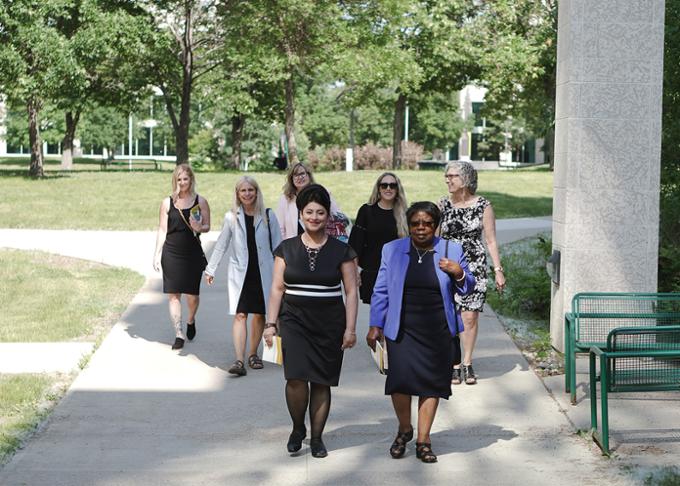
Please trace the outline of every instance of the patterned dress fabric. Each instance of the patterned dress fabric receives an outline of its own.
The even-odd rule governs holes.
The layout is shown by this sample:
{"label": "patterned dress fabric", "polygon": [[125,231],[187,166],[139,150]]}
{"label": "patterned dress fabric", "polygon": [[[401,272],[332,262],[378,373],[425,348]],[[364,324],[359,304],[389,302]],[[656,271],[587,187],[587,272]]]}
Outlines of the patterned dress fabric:
{"label": "patterned dress fabric", "polygon": [[470,207],[460,208],[454,207],[449,198],[445,197],[440,200],[439,205],[442,211],[441,232],[441,237],[461,244],[471,272],[476,279],[476,285],[474,290],[471,294],[462,297],[456,296],[457,301],[462,311],[482,311],[486,296],[487,286],[487,266],[486,251],[482,241],[483,233],[483,215],[485,208],[491,204],[486,198],[479,196],[477,201]]}

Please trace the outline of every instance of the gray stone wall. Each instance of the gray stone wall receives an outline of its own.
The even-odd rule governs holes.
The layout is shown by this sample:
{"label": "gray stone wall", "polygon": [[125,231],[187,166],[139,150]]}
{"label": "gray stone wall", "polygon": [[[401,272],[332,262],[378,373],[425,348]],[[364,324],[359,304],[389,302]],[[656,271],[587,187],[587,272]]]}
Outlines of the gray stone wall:
{"label": "gray stone wall", "polygon": [[563,315],[570,307],[573,294],[583,291],[657,291],[657,275],[661,122],[664,21],[664,0],[561,0],[559,4],[553,221],[553,245],[561,254],[561,283],[552,287],[551,332],[553,346],[563,349]]}

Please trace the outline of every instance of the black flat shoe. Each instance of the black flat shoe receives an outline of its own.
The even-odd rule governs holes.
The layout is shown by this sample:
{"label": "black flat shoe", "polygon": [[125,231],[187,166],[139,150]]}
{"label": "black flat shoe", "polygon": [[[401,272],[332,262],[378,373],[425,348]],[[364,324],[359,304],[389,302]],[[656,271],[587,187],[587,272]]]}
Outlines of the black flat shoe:
{"label": "black flat shoe", "polygon": [[287,445],[287,449],[289,453],[294,453],[299,451],[302,446],[302,442],[306,436],[306,429],[299,431],[294,429],[291,433]]}
{"label": "black flat shoe", "polygon": [[397,435],[389,450],[391,456],[396,459],[403,457],[405,453],[406,449],[406,444],[413,439],[413,427],[411,430],[407,432],[403,433],[398,431]]}
{"label": "black flat shoe", "polygon": [[196,330],[195,321],[191,324],[187,323],[187,328],[186,335],[187,337],[190,341],[194,339],[196,335]]}
{"label": "black flat shoe", "polygon": [[416,443],[416,457],[425,463],[433,463],[437,462],[437,456],[433,452],[430,443]]}
{"label": "black flat shoe", "polygon": [[228,373],[238,376],[245,376],[247,373],[247,371],[242,360],[236,360],[229,369]]}
{"label": "black flat shoe", "polygon": [[175,341],[172,346],[172,350],[177,350],[183,348],[184,344],[184,339],[177,337],[175,340]]}
{"label": "black flat shoe", "polygon": [[310,441],[310,447],[312,456],[316,458],[325,458],[328,454],[327,450],[321,438],[312,438]]}

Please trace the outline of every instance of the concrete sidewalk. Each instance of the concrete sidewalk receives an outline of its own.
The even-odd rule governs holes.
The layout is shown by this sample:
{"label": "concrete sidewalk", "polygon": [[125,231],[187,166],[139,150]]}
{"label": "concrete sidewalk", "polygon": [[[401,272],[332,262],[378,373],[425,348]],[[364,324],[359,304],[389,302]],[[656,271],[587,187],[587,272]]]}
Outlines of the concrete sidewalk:
{"label": "concrete sidewalk", "polygon": [[[43,430],[0,471],[1,485],[132,485],[293,484],[523,484],[636,484],[635,480],[621,470],[619,461],[605,460],[589,440],[581,437],[560,403],[532,371],[491,310],[483,313],[474,366],[481,378],[478,386],[456,386],[450,401],[442,401],[433,430],[433,448],[439,456],[438,464],[426,465],[416,459],[412,442],[404,459],[392,460],[387,451],[398,427],[388,398],[383,395],[384,378],[375,371],[367,348],[362,344],[346,353],[340,387],[333,390],[333,404],[325,436],[329,458],[312,459],[307,444],[298,456],[289,457],[284,448],[291,427],[284,400],[282,370],[272,364],[238,379],[225,372],[234,358],[225,300],[225,268],[220,268],[215,286],[203,286],[195,340],[178,353],[169,348],[174,339],[159,276],[149,273],[154,233],[52,232],[25,230],[0,230],[0,246],[49,250],[49,242],[58,242],[58,252],[136,269],[150,278],[49,418]],[[503,243],[550,229],[550,220],[498,221],[499,240]],[[358,328],[359,339],[367,330],[367,306],[361,305]],[[587,414],[587,402],[576,407]],[[102,248],[88,248],[98,241]]]}

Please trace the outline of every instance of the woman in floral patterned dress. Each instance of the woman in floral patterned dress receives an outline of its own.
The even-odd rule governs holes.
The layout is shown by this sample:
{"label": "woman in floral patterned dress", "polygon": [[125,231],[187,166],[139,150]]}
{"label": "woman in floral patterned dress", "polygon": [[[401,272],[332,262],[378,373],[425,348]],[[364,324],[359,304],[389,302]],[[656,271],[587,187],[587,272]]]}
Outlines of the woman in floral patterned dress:
{"label": "woman in floral patterned dress", "polygon": [[460,336],[464,352],[461,365],[460,341],[456,340],[454,354],[453,384],[459,384],[464,380],[466,384],[476,384],[477,378],[472,366],[472,356],[478,333],[479,313],[483,311],[487,287],[487,269],[486,252],[481,238],[484,238],[493,266],[496,288],[501,293],[505,286],[505,278],[501,264],[496,237],[494,211],[489,200],[476,194],[477,186],[477,172],[469,162],[455,161],[446,165],[445,178],[450,196],[442,198],[439,203],[442,214],[440,233],[442,237],[460,243],[463,247],[465,257],[476,282],[475,290],[470,294],[460,298],[460,303],[465,330]]}

